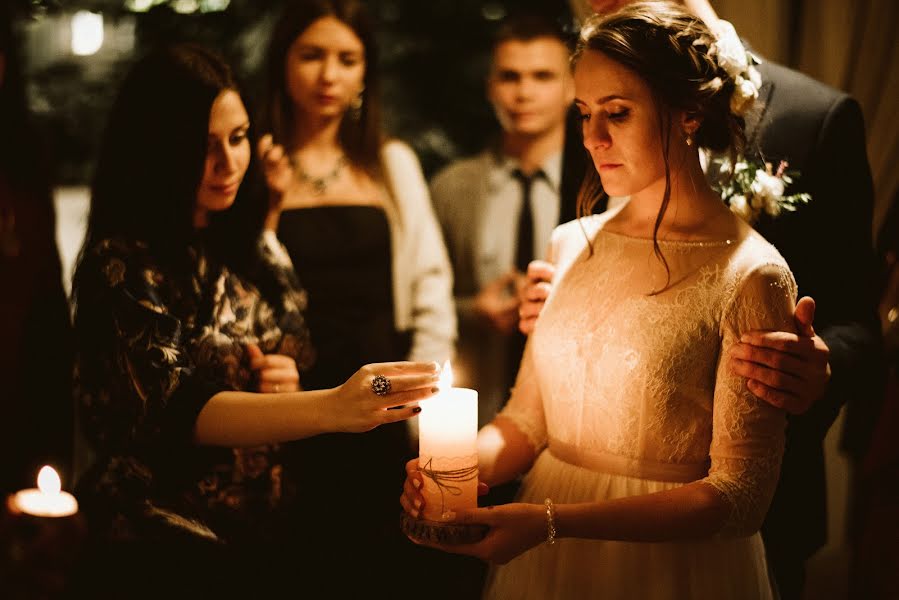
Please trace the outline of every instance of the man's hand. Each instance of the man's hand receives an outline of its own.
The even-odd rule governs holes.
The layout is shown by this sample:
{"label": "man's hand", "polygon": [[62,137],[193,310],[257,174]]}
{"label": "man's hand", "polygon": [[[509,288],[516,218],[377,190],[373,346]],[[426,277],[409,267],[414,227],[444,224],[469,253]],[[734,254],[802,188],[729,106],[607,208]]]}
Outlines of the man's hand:
{"label": "man's hand", "polygon": [[525,285],[520,290],[519,320],[518,325],[521,333],[528,335],[533,331],[536,321],[552,288],[552,281],[555,271],[555,266],[546,261],[536,260],[529,263],[527,273]]}
{"label": "man's hand", "polygon": [[798,333],[762,331],[751,331],[742,336],[740,342],[731,349],[730,367],[733,373],[748,378],[747,387],[757,397],[775,406],[785,408],[790,414],[803,414],[825,394],[831,374],[829,359],[829,349],[824,341],[815,334],[813,326],[815,303],[811,297],[803,297],[796,306],[794,317]]}
{"label": "man's hand", "polygon": [[485,286],[477,295],[474,302],[474,306],[477,313],[484,317],[494,329],[505,335],[509,335],[514,331],[518,321],[518,309],[519,305],[518,290],[523,284],[519,274],[513,271],[496,279]]}

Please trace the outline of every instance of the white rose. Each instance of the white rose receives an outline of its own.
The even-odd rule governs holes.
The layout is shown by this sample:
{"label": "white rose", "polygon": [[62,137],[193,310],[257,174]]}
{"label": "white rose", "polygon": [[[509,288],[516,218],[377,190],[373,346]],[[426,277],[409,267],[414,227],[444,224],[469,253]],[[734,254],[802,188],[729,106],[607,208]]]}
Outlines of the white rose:
{"label": "white rose", "polygon": [[761,87],[762,83],[761,77],[759,71],[753,66],[749,66],[748,71],[749,79],[754,86],[758,89]]}
{"label": "white rose", "polygon": [[785,186],[783,181],[779,178],[768,174],[765,170],[757,169],[755,179],[751,185],[752,192],[755,196],[759,196],[767,201],[769,199],[778,199],[783,196]]}
{"label": "white rose", "polygon": [[771,216],[775,218],[779,216],[781,211],[780,196],[769,196],[766,200],[764,208],[765,212]]}
{"label": "white rose", "polygon": [[720,20],[715,28],[716,39],[715,46],[715,51],[718,63],[725,72],[732,77],[736,77],[742,73],[749,66],[746,51],[741,42],[732,24],[726,21]]}
{"label": "white rose", "polygon": [[753,211],[751,207],[748,203],[745,196],[741,195],[733,195],[729,201],[729,209],[741,218],[750,223],[753,221]]}
{"label": "white rose", "polygon": [[758,96],[758,88],[750,81],[738,76],[735,80],[735,88],[730,101],[730,106],[731,110],[734,114],[741,115],[751,108]]}
{"label": "white rose", "polygon": [[752,194],[749,200],[750,206],[757,212],[763,209],[765,206],[767,199],[763,194],[759,193],[754,189],[752,189]]}

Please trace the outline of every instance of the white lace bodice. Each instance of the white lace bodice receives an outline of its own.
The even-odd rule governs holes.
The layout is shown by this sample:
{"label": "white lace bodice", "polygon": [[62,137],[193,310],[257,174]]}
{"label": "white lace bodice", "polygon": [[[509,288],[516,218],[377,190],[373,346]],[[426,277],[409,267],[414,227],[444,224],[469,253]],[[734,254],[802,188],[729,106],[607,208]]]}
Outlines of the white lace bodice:
{"label": "white lace bodice", "polygon": [[[524,432],[538,451],[547,445],[560,458],[592,469],[647,479],[687,482],[703,478],[727,498],[733,509],[727,532],[744,535],[758,530],[777,483],[786,420],[784,412],[758,400],[746,389],[744,380],[729,373],[724,358],[729,347],[750,329],[792,330],[796,285],[785,262],[772,246],[748,227],[737,239],[714,242],[659,242],[671,271],[670,285],[660,294],[649,293],[665,286],[665,269],[653,254],[653,242],[602,230],[607,216],[593,216],[561,226],[555,231],[550,255],[556,266],[555,284],[527,348],[518,381],[503,415]],[[587,238],[593,240],[593,255],[589,257]]]}

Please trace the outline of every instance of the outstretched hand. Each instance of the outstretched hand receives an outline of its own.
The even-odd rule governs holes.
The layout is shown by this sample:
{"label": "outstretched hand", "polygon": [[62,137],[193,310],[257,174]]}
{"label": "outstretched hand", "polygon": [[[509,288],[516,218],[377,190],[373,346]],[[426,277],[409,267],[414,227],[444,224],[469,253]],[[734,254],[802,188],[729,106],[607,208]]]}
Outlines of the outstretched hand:
{"label": "outstretched hand", "polygon": [[[421,412],[417,403],[438,393],[439,365],[434,362],[403,362],[379,363],[364,365],[343,384],[334,390],[336,397],[324,407],[326,419],[333,424],[332,430],[344,432],[365,432],[383,424],[405,420]],[[390,383],[388,392],[383,395],[376,394],[372,385],[374,379],[379,375],[387,378]]]}
{"label": "outstretched hand", "polygon": [[803,297],[797,304],[794,314],[797,333],[774,331],[750,331],[742,336],[740,342],[732,348],[730,362],[732,372],[748,379],[747,387],[756,397],[793,414],[803,414],[825,394],[831,374],[829,359],[829,349],[823,339],[816,335],[813,325],[815,310],[815,301],[809,297]]}

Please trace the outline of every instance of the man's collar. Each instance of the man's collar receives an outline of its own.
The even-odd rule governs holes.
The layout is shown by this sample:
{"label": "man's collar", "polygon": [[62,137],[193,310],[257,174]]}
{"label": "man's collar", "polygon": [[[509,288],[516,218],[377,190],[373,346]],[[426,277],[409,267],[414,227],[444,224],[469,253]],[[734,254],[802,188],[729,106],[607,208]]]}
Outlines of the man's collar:
{"label": "man's collar", "polygon": [[[491,153],[492,163],[492,167],[489,177],[491,186],[496,187],[513,177],[513,172],[521,167],[519,161],[515,158],[494,152]],[[553,190],[559,192],[561,181],[562,159],[562,150],[551,155],[544,160],[540,167],[543,177]]]}

